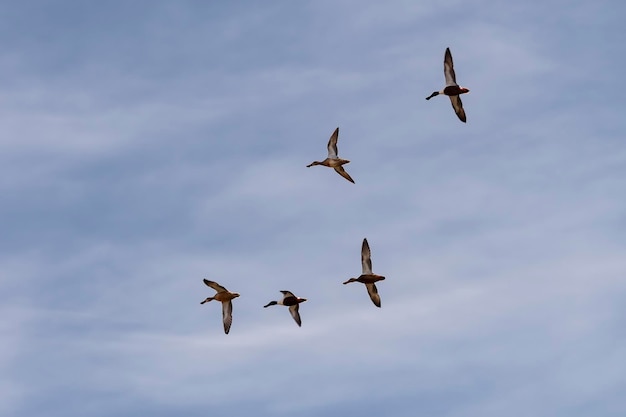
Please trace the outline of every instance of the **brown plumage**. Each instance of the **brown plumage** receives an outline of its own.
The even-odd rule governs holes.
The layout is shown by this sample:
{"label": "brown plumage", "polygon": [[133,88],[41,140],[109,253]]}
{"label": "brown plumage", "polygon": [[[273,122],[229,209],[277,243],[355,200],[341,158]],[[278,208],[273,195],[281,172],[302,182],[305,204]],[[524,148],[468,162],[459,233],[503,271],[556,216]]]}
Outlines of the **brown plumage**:
{"label": "brown plumage", "polygon": [[203,304],[213,300],[220,301],[222,304],[223,321],[224,329],[225,334],[228,334],[232,323],[232,299],[241,296],[237,293],[230,292],[224,287],[215,282],[204,279],[204,283],[216,291],[215,297],[209,297],[200,303]]}
{"label": "brown plumage", "polygon": [[385,279],[385,277],[380,275],[375,274],[372,272],[371,251],[367,239],[363,239],[361,254],[362,274],[357,278],[351,278],[343,283],[344,285],[353,282],[357,282],[364,283],[368,293],[375,306],[381,307],[381,301],[375,282],[380,281]]}
{"label": "brown plumage", "polygon": [[339,129],[338,126],[331,136],[327,145],[328,153],[328,157],[323,161],[315,161],[306,166],[309,167],[317,165],[321,165],[334,168],[337,173],[349,181],[353,183],[355,182],[350,176],[344,169],[344,168],[341,166],[350,162],[349,160],[341,159],[338,156],[338,150],[337,145]]}

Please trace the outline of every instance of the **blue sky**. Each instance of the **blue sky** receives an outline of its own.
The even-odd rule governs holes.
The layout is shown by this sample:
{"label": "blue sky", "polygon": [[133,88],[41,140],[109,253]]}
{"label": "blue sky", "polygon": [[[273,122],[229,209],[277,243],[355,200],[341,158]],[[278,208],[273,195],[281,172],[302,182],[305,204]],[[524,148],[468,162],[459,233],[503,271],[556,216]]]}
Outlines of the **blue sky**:
{"label": "blue sky", "polygon": [[[626,119],[619,87],[625,65],[623,2],[386,1],[220,2],[180,1],[88,2],[62,1],[4,2],[0,7],[0,390],[0,414],[11,417],[136,416],[330,416],[363,415],[467,417],[605,417],[626,415],[626,255]],[[463,97],[468,123],[459,123],[447,98],[423,99],[443,84],[443,53],[450,46],[459,83],[472,91]],[[378,286],[383,308],[374,308],[361,284],[340,285],[360,272],[360,245],[365,236],[371,245],[374,272],[388,277]],[[213,292],[201,282],[207,277],[242,295],[234,301],[234,320],[229,336],[223,333],[219,303],[198,304]],[[345,167],[357,184],[351,184],[327,168],[305,166],[326,156],[326,141],[339,125],[339,155],[352,161]],[[303,326],[298,329],[284,307],[261,308],[279,297],[282,289],[308,299],[301,307]]]}

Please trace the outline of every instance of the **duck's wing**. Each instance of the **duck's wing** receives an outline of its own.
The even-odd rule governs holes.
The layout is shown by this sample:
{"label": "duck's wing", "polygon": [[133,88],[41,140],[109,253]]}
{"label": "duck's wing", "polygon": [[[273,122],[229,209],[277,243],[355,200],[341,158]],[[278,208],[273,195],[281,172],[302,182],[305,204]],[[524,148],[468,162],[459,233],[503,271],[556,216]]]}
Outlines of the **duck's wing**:
{"label": "duck's wing", "polygon": [[293,293],[289,291],[282,290],[280,291],[284,296],[284,298],[291,297],[292,297],[296,298],[294,294]]}
{"label": "duck's wing", "polygon": [[333,159],[337,159],[338,157],[338,150],[337,145],[339,128],[337,127],[331,136],[327,145],[328,151],[328,158]]}
{"label": "duck's wing", "polygon": [[342,166],[336,166],[338,167],[334,167],[334,170],[340,175],[352,183],[354,183],[354,181],[350,176],[345,170]]}
{"label": "duck's wing", "polygon": [[289,307],[289,311],[291,315],[300,328],[301,326],[301,318],[299,312],[299,304],[295,304],[295,305]]}
{"label": "duck's wing", "polygon": [[223,322],[225,334],[228,334],[232,323],[232,300],[228,300],[230,301],[222,302]]}
{"label": "duck's wing", "polygon": [[366,238],[363,241],[361,254],[362,266],[362,275],[368,275],[372,274],[372,270],[371,253],[369,245]]}
{"label": "duck's wing", "polygon": [[448,47],[445,52],[444,63],[444,73],[446,82],[446,86],[452,86],[457,85],[456,80],[455,72],[454,70],[452,56]]}
{"label": "duck's wing", "polygon": [[215,282],[205,279],[203,279],[204,283],[208,286],[215,290],[215,291],[220,292],[227,291],[225,287],[222,286]]}
{"label": "duck's wing", "polygon": [[371,299],[374,304],[375,305],[380,308],[381,306],[381,300],[379,295],[377,289],[376,285],[373,283],[369,284],[365,284],[369,295]]}
{"label": "duck's wing", "polygon": [[466,116],[460,96],[456,95],[457,96],[449,96],[451,101],[452,106],[459,119],[463,122],[466,122]]}

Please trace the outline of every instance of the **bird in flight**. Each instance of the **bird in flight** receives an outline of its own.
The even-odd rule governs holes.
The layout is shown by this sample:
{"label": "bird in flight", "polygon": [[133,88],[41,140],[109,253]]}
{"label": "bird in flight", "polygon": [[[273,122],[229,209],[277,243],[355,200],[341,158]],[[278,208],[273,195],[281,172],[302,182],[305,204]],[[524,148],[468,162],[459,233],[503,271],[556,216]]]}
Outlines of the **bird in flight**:
{"label": "bird in flight", "polygon": [[338,153],[337,142],[338,140],[339,128],[337,127],[331,136],[327,145],[328,153],[328,157],[323,161],[315,161],[306,166],[309,167],[317,165],[321,165],[334,168],[337,173],[349,181],[353,183],[355,182],[350,176],[344,169],[342,165],[346,164],[350,162],[349,160],[342,159],[338,157]]}
{"label": "bird in flight", "polygon": [[225,334],[228,334],[232,323],[232,299],[241,296],[237,293],[230,292],[224,287],[215,282],[205,279],[204,278],[204,283],[216,291],[215,296],[206,298],[201,304],[214,300],[222,302],[222,309],[224,330]]}
{"label": "bird in flight", "polygon": [[299,312],[299,304],[308,300],[304,298],[296,297],[292,292],[288,291],[280,291],[283,295],[282,299],[278,301],[270,301],[264,308],[274,305],[283,305],[289,307],[289,312],[299,327],[301,325],[301,318]]}
{"label": "bird in flight", "polygon": [[362,270],[362,274],[357,278],[351,278],[343,283],[344,285],[353,282],[359,282],[365,284],[368,293],[374,305],[380,308],[381,306],[381,301],[375,282],[380,281],[385,279],[385,277],[380,275],[375,274],[372,272],[371,251],[367,239],[365,238],[362,244],[361,256]]}
{"label": "bird in flight", "polygon": [[466,122],[466,116],[460,96],[460,94],[468,93],[470,90],[467,88],[459,86],[456,82],[456,78],[453,63],[452,56],[449,48],[446,48],[444,60],[444,72],[446,83],[444,90],[434,92],[425,100],[430,100],[431,98],[441,94],[449,96],[453,108],[458,117],[462,122]]}

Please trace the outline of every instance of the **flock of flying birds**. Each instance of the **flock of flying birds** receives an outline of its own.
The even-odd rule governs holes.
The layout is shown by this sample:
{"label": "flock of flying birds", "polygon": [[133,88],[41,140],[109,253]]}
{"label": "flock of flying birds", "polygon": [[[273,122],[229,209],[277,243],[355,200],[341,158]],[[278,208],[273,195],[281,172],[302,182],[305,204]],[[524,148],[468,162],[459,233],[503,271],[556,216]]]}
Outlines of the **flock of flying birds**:
{"label": "flock of flying birds", "polygon": [[[433,92],[426,100],[441,94],[448,96],[456,114],[462,122],[466,122],[466,115],[460,98],[461,94],[468,93],[469,89],[457,85],[452,57],[448,47],[444,57],[444,72],[446,84],[442,90]],[[363,239],[361,254],[362,274],[358,277],[349,279],[342,284],[359,282],[365,285],[370,298],[376,307],[381,307],[381,300],[375,283],[384,279],[386,277],[372,273],[371,251],[367,239]],[[222,309],[224,332],[228,335],[232,322],[232,300],[241,294],[231,292],[216,282],[204,279],[205,284],[216,291],[215,296],[206,298],[201,304],[214,300],[222,302]],[[337,127],[331,136],[327,145],[328,151],[328,156],[325,160],[313,162],[306,167],[321,165],[332,168],[340,175],[353,184],[354,181],[343,167],[349,160],[339,158],[337,145],[339,129]],[[289,312],[299,327],[301,325],[301,318],[299,312],[299,304],[306,301],[306,298],[297,297],[290,291],[282,290],[283,298],[277,301],[271,301],[263,307],[281,305],[289,307]]]}

